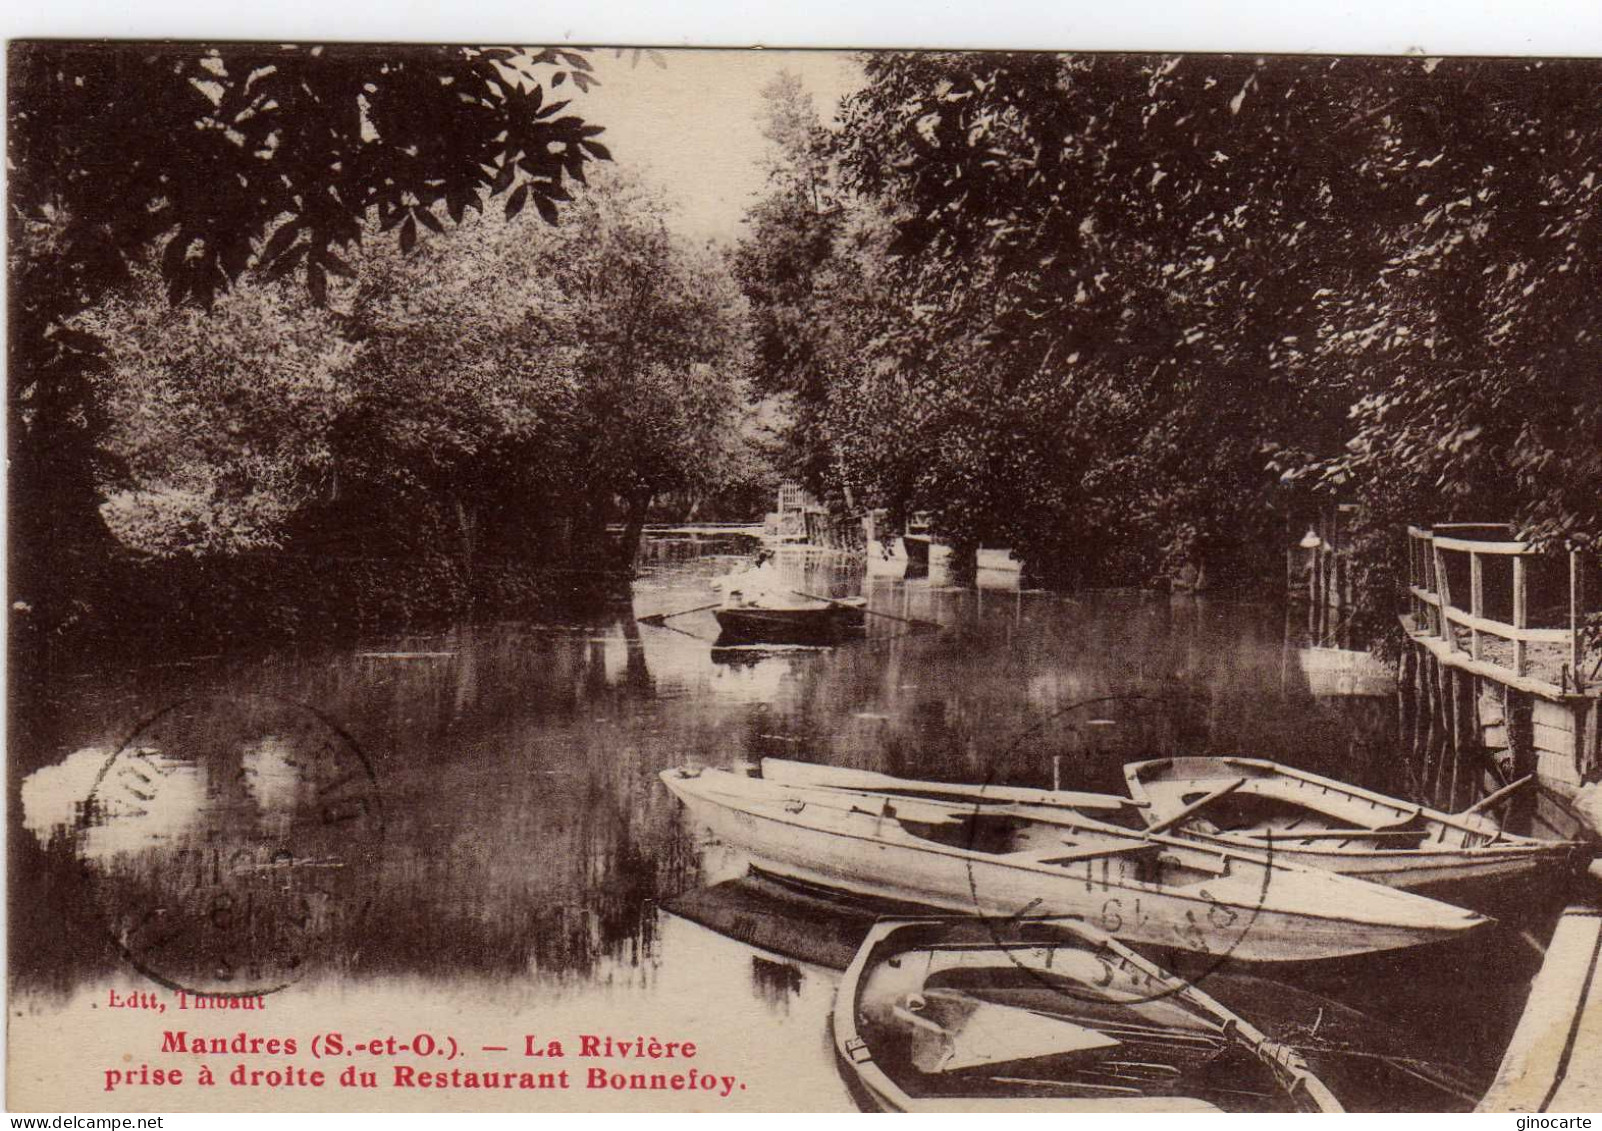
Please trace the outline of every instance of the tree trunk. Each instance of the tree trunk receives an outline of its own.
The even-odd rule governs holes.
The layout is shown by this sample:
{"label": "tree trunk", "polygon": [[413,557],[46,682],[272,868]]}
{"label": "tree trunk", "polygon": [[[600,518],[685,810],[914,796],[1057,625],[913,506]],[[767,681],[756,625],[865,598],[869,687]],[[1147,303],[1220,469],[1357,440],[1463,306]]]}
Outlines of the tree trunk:
{"label": "tree trunk", "polygon": [[606,536],[607,508],[605,503],[591,498],[578,500],[573,516],[571,560],[581,560],[593,563],[594,559],[602,555]]}
{"label": "tree trunk", "polygon": [[628,500],[628,509],[623,536],[618,551],[618,566],[632,574],[638,555],[645,522],[654,494],[646,489],[631,494]]}
{"label": "tree trunk", "polygon": [[459,527],[463,570],[470,584],[474,576],[475,568],[475,553],[477,538],[477,516],[469,512],[459,495],[453,495],[452,501]]}
{"label": "tree trunk", "polygon": [[978,540],[952,540],[948,569],[952,585],[962,588],[975,588],[977,584],[977,556],[979,545]]}
{"label": "tree trunk", "polygon": [[[9,499],[10,531],[10,600],[15,611],[23,614],[46,635],[71,628],[70,622],[114,595],[100,592],[119,546],[100,513],[101,496],[95,484],[91,456],[78,442],[51,444],[49,438],[27,433],[14,417]],[[20,601],[27,610],[15,608]]]}

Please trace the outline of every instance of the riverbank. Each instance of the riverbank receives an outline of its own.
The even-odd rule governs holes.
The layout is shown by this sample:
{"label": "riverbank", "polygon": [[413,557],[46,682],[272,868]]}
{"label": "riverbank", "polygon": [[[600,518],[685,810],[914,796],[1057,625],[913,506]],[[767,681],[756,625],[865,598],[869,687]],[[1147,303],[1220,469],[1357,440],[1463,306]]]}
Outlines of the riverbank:
{"label": "riverbank", "polygon": [[310,641],[338,643],[373,634],[424,630],[477,619],[583,615],[628,597],[632,571],[620,569],[611,559],[536,565],[510,558],[478,559],[467,565],[459,555],[421,553],[390,558],[273,553],[223,558],[124,558],[108,564],[96,578],[78,585],[79,598],[51,623],[23,599],[13,605],[11,631],[13,681],[108,654],[133,660],[150,653],[199,654],[264,644]]}
{"label": "riverbank", "polygon": [[[786,1070],[817,1081],[820,1106],[844,1105],[824,1031],[834,977],[810,965],[779,964],[766,949],[688,929],[664,910],[677,895],[741,875],[745,864],[700,840],[656,775],[687,760],[725,768],[777,755],[915,777],[1048,786],[1056,762],[1073,788],[1121,792],[1126,760],[1227,746],[1402,794],[1393,697],[1315,696],[1294,662],[1287,664],[1286,610],[1271,602],[1178,599],[1130,590],[1075,594],[957,589],[923,579],[857,576],[876,615],[863,639],[831,650],[719,650],[711,611],[687,613],[658,628],[639,616],[696,608],[731,562],[721,545],[696,556],[671,538],[643,555],[633,604],[522,620],[481,618],[441,630],[364,632],[351,645],[295,640],[133,665],[107,650],[62,667],[35,700],[16,702],[10,771],[12,906],[40,909],[11,923],[12,982],[24,1042],[104,1015],[107,989],[145,988],[118,953],[82,867],[97,846],[76,818],[107,758],[159,712],[190,702],[306,704],[338,727],[370,765],[384,811],[384,850],[373,871],[369,914],[328,937],[305,981],[268,1000],[286,1026],[300,1002],[334,987],[355,1012],[419,1031],[470,982],[489,985],[554,1035],[553,1003],[581,1001],[592,1018],[614,1005],[659,1036],[717,1041],[711,1030],[689,1031],[687,1016],[736,1016],[787,1053]],[[1469,1107],[1492,1079],[1524,1004],[1536,956],[1501,928],[1469,948],[1425,951],[1349,970],[1287,972],[1304,1003],[1313,995],[1401,1027],[1400,1042],[1450,1069]],[[193,780],[197,809],[160,809],[139,831],[186,850],[205,816],[226,831],[221,806],[251,829],[291,812],[300,793],[259,784],[283,780],[289,763],[245,751],[235,777],[180,770],[169,790]],[[805,912],[772,924],[789,933],[838,939],[839,925]],[[1417,1091],[1367,1099],[1367,1106],[1432,1107],[1443,1099],[1420,1081]],[[751,1067],[751,1097],[784,1085],[773,1068]],[[210,1093],[192,1088],[162,1098],[173,1107],[205,1107]],[[1327,1032],[1316,1006],[1287,1016],[1286,1023]],[[816,564],[801,587],[822,593],[839,578]],[[672,983],[696,986],[696,1009],[658,991]],[[482,1009],[483,1042],[512,1014]],[[910,631],[891,616],[940,622],[943,632]],[[390,986],[404,986],[414,1005],[386,1003]],[[1486,985],[1466,999],[1460,987],[1476,977]]]}

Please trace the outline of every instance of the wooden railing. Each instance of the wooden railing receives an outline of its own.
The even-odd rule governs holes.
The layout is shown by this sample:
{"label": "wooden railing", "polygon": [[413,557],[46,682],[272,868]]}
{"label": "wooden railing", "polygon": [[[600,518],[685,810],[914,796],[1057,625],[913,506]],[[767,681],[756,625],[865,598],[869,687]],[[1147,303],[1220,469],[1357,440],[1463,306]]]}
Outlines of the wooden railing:
{"label": "wooden railing", "polygon": [[[1467,651],[1471,660],[1509,667],[1514,676],[1523,678],[1529,673],[1531,644],[1557,644],[1565,655],[1556,683],[1564,692],[1585,692],[1584,647],[1585,590],[1581,556],[1576,550],[1568,554],[1567,627],[1531,627],[1529,564],[1538,553],[1523,542],[1511,540],[1505,527],[1500,538],[1483,536],[1500,530],[1491,524],[1438,524],[1431,528],[1408,527],[1409,591],[1415,628],[1444,641],[1450,651]],[[1511,559],[1511,594],[1508,603],[1512,619],[1505,621],[1488,617],[1485,582],[1486,562]],[[1470,567],[1466,608],[1460,594],[1453,594],[1447,560],[1449,554],[1467,554]],[[1487,637],[1511,643],[1511,666],[1487,654]],[[1453,625],[1468,629],[1469,647],[1464,650]]]}

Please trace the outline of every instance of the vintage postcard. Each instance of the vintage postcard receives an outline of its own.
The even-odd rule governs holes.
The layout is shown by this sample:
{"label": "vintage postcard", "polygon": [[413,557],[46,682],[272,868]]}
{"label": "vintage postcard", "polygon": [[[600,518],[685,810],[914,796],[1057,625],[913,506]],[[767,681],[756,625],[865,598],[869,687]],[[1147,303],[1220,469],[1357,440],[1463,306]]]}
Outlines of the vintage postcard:
{"label": "vintage postcard", "polygon": [[17,1112],[600,1111],[1520,1112],[1596,1111],[1602,1096],[1602,795],[1602,62],[1582,59],[31,41],[8,45],[8,1106]]}

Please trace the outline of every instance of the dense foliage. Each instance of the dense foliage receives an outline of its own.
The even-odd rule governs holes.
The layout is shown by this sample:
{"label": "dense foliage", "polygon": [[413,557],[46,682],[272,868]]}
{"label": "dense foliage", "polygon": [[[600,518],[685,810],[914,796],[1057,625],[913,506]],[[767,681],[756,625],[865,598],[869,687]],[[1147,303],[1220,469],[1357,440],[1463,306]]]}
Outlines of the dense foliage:
{"label": "dense foliage", "polygon": [[[887,53],[866,58],[867,81],[823,139],[845,215],[822,232],[782,181],[759,211],[745,257],[757,264],[803,247],[810,280],[875,278],[880,310],[806,291],[810,339],[859,343],[848,368],[768,369],[826,405],[802,439],[825,457],[849,450],[862,495],[895,511],[927,508],[952,540],[993,538],[1016,547],[1037,576],[1072,581],[1249,580],[1280,561],[1287,516],[1323,497],[1363,501],[1371,529],[1370,561],[1387,561],[1401,521],[1506,518],[1538,538],[1592,542],[1602,530],[1602,436],[1594,298],[1599,284],[1597,197],[1602,151],[1597,69],[1587,62]],[[895,233],[882,243],[847,238],[878,223]],[[784,310],[769,290],[746,284],[754,302]],[[1376,572],[1375,605],[1390,601]]]}
{"label": "dense foliage", "polygon": [[1046,584],[1251,584],[1277,575],[1288,523],[1322,502],[1362,502],[1362,570],[1371,612],[1387,614],[1404,521],[1507,520],[1541,543],[1595,548],[1602,531],[1602,382],[1597,378],[1602,108],[1594,63],[1544,61],[874,53],[863,85],[826,125],[798,80],[784,75],[764,92],[770,183],[730,256],[680,244],[660,202],[627,178],[588,176],[610,154],[556,90],[589,87],[589,63],[572,50],[32,46],[11,50],[11,336],[13,593],[50,629],[79,619],[107,562],[284,560],[407,561],[448,612],[502,583],[493,562],[583,571],[624,561],[652,509],[751,517],[773,487],[775,461],[841,508],[927,513],[964,562],[981,543],[1011,546]]}
{"label": "dense foliage", "polygon": [[251,270],[297,278],[315,304],[325,303],[331,280],[351,275],[350,253],[374,220],[404,249],[499,194],[509,216],[530,204],[550,223],[591,161],[610,157],[593,127],[546,92],[588,87],[590,65],[579,52],[418,47],[399,53],[373,48],[19,43],[9,51],[8,224],[12,292],[8,358],[13,543],[28,550],[13,557],[13,589],[48,627],[68,622],[116,551],[98,511],[104,484],[124,474],[107,439],[112,413],[98,397],[101,341],[72,321],[127,285],[152,252],[168,299],[206,308]]}
{"label": "dense foliage", "polygon": [[[97,399],[108,408],[107,450],[126,468],[121,489],[109,484],[105,515],[122,544],[150,555],[203,557],[273,551],[351,562],[449,555],[469,582],[480,560],[605,570],[627,569],[647,506],[660,494],[706,491],[730,478],[745,408],[743,303],[720,262],[669,237],[659,203],[634,185],[608,175],[576,194],[559,229],[468,217],[449,235],[409,252],[372,239],[352,261],[355,280],[332,285],[320,307],[304,289],[281,282],[240,285],[205,310],[168,304],[153,267],[137,272],[135,289],[102,303],[73,324],[106,341]],[[606,525],[617,519],[633,525],[621,549],[606,538]]]}

